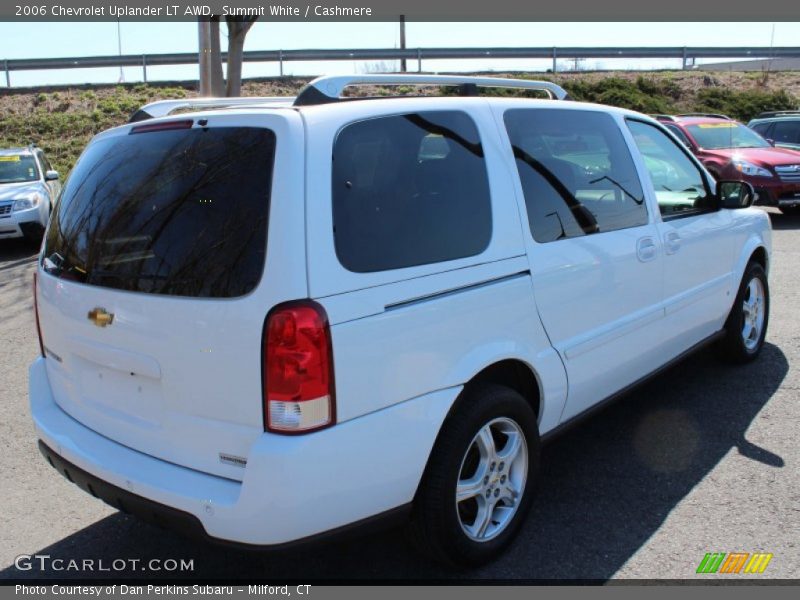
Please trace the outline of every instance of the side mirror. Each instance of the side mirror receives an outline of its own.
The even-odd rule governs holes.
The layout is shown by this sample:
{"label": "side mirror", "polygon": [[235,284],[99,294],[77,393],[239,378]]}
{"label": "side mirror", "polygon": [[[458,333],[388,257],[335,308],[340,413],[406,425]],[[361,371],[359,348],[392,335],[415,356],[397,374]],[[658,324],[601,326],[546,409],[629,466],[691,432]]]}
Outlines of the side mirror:
{"label": "side mirror", "polygon": [[60,176],[59,175],[58,171],[52,170],[50,170],[45,172],[45,180],[47,181],[51,181],[58,180]]}
{"label": "side mirror", "polygon": [[766,140],[771,146],[775,146],[775,140],[771,139],[766,139]]}
{"label": "side mirror", "polygon": [[722,208],[734,209],[747,208],[753,204],[755,197],[755,191],[753,187],[750,183],[742,181],[719,181],[717,184],[717,194]]}

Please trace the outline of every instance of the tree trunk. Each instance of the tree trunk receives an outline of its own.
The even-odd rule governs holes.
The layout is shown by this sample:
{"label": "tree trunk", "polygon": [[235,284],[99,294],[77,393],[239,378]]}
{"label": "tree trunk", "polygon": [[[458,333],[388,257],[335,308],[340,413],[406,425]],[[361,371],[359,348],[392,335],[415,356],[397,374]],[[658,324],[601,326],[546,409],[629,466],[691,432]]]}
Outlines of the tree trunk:
{"label": "tree trunk", "polygon": [[222,97],[224,94],[224,82],[222,68],[222,64],[220,40],[220,16],[212,16],[210,22],[210,79],[211,95],[215,97]]}
{"label": "tree trunk", "polygon": [[226,22],[228,29],[227,85],[225,94],[229,97],[237,97],[241,95],[241,88],[242,68],[244,44],[246,35],[256,20],[235,20],[231,17],[227,17]]}
{"label": "tree trunk", "polygon": [[198,38],[199,54],[198,58],[199,72],[199,93],[201,97],[207,97],[212,95],[211,87],[210,72],[211,59],[210,54],[211,49],[210,44],[210,25],[208,21],[199,20],[198,23]]}
{"label": "tree trunk", "polygon": [[244,44],[244,35],[234,35],[229,32],[228,48],[227,71],[227,80],[226,95],[229,97],[237,97],[241,95],[241,86],[242,64]]}

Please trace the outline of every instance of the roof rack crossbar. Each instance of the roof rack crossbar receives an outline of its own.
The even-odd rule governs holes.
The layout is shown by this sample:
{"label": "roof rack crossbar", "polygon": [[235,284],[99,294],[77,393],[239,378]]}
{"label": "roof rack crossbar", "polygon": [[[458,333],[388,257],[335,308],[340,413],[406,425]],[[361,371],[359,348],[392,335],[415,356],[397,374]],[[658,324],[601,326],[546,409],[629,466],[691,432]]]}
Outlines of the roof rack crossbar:
{"label": "roof rack crossbar", "polygon": [[277,103],[289,103],[293,102],[293,97],[235,97],[231,98],[199,98],[156,101],[143,106],[133,113],[129,119],[129,123],[166,116],[178,110],[186,109],[227,108],[246,105]]}
{"label": "roof rack crossbar", "polygon": [[780,110],[776,111],[768,111],[758,114],[756,118],[767,118],[786,115],[788,116],[795,115],[800,115],[800,110]]}
{"label": "roof rack crossbar", "polygon": [[344,88],[355,85],[425,85],[458,86],[463,95],[474,95],[477,87],[488,87],[545,91],[551,99],[562,100],[569,99],[566,91],[555,83],[542,81],[485,77],[401,74],[379,74],[381,75],[326,76],[317,78],[309,83],[294,100],[294,106],[305,106],[329,103],[339,101]]}
{"label": "roof rack crossbar", "polygon": [[718,113],[696,112],[692,112],[688,113],[682,113],[675,116],[682,117],[700,117],[717,118],[729,120],[733,120],[729,116],[722,114]]}

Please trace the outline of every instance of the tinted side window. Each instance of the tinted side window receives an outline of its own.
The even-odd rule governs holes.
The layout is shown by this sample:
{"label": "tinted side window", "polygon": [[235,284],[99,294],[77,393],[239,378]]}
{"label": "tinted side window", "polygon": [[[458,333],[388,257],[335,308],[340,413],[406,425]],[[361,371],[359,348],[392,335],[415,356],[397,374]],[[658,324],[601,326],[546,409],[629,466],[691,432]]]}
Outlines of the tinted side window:
{"label": "tinted side window", "polygon": [[751,128],[762,136],[762,137],[769,138],[769,130],[772,123],[768,122],[764,122],[753,125]]}
{"label": "tinted side window", "polygon": [[602,112],[555,109],[513,109],[505,113],[504,120],[511,142],[524,195],[532,234],[537,243],[643,225],[647,223],[648,217],[641,186],[629,150],[617,125],[611,116]]}
{"label": "tinted side window", "polygon": [[665,217],[687,216],[716,209],[716,203],[707,188],[701,171],[680,147],[660,129],[650,124],[629,119],[628,124],[648,170],[652,181],[661,214]]}
{"label": "tinted side window", "polygon": [[777,143],[800,144],[800,121],[790,121],[779,121],[775,122],[772,132],[773,140]]}
{"label": "tinted side window", "polygon": [[420,113],[377,118],[350,124],[340,131],[334,144],[332,187],[334,235],[337,256],[344,267],[355,272],[372,272],[440,262],[478,255],[489,245],[492,229],[490,195],[483,151],[476,126],[464,112],[445,111]]}
{"label": "tinted side window", "polygon": [[53,169],[49,161],[46,157],[43,152],[39,151],[37,154],[41,164],[44,171],[48,171],[53,170]]}
{"label": "tinted side window", "polygon": [[673,125],[665,124],[665,127],[679,139],[688,149],[691,145],[688,138],[681,129]]}

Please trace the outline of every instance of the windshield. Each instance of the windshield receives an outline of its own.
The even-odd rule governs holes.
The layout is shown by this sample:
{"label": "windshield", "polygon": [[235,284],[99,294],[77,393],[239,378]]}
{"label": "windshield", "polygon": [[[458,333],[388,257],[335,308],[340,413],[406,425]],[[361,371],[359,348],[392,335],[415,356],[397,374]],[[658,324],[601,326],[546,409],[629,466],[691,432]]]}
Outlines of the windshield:
{"label": "windshield", "polygon": [[238,297],[250,292],[260,281],[265,259],[268,211],[275,140],[274,133],[267,129],[219,127],[156,131],[108,137],[90,144],[76,165],[52,217],[43,252],[43,268],[52,275],[92,285],[146,293],[201,297]]}
{"label": "windshield", "polygon": [[697,143],[701,148],[708,149],[744,148],[753,147],[751,148],[769,147],[770,145],[763,137],[747,127],[734,122],[721,122],[717,123],[703,123],[686,127]]}
{"label": "windshield", "polygon": [[0,184],[38,181],[38,169],[34,157],[29,155],[4,155],[0,157]]}

